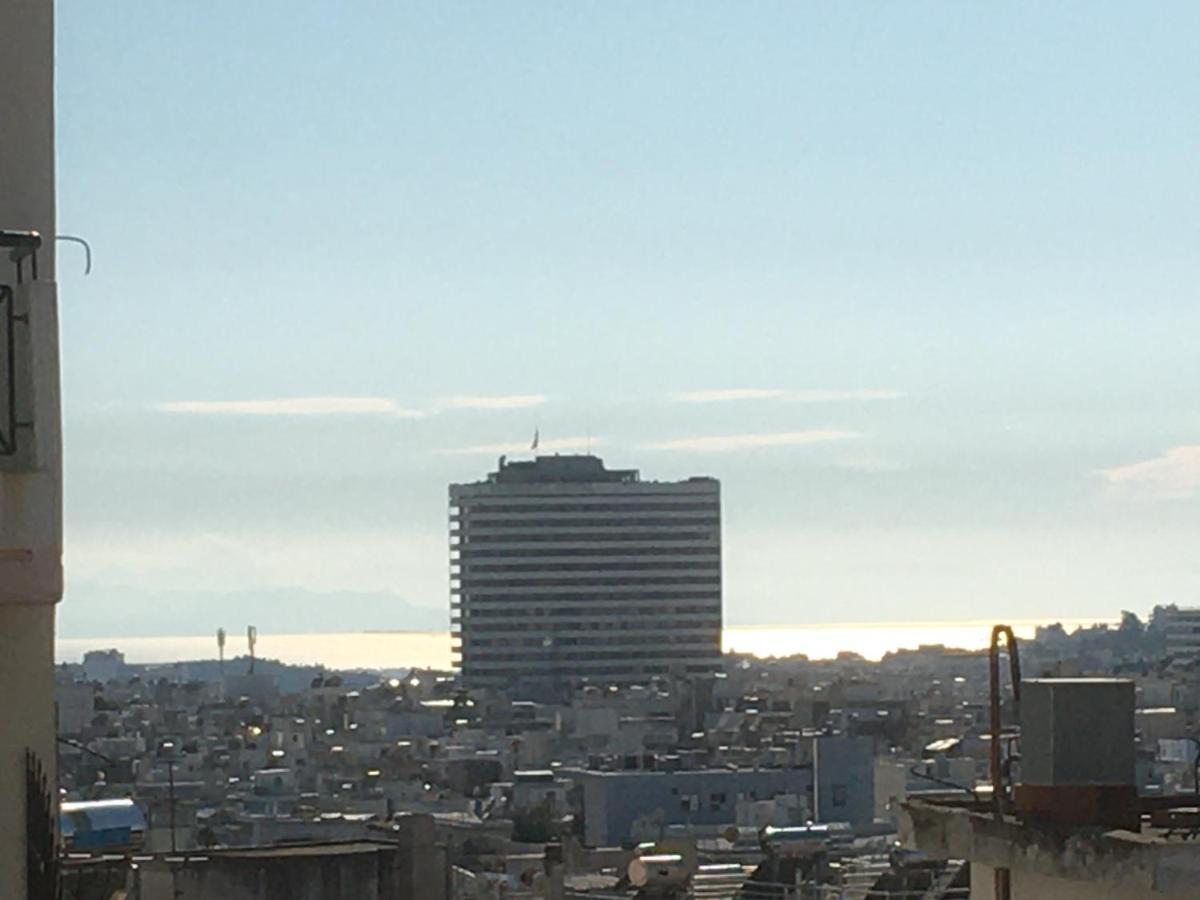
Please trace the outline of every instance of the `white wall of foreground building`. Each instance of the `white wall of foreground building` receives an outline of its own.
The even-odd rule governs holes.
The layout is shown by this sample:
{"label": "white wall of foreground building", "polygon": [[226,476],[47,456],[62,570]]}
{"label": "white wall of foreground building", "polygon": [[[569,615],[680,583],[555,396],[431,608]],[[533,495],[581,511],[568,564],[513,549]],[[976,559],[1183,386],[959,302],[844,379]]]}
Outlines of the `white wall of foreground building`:
{"label": "white wall of foreground building", "polygon": [[17,288],[18,302],[29,309],[29,323],[18,323],[29,343],[31,366],[33,409],[21,409],[34,419],[33,432],[23,431],[23,437],[34,442],[37,454],[14,467],[12,457],[0,458],[0,684],[6,686],[0,700],[0,831],[0,889],[4,896],[26,896],[25,752],[33,751],[47,769],[52,797],[56,797],[53,648],[55,604],[62,596],[61,542],[61,450],[57,345],[57,317],[54,277],[55,198],[54,193],[54,41],[52,0],[4,0],[0,5],[0,118],[4,131],[0,146],[0,229],[39,231],[46,242],[38,257],[39,283],[17,287],[15,267],[4,252],[0,257],[0,282]]}
{"label": "white wall of foreground building", "polygon": [[[1082,881],[1054,877],[1017,869],[1010,872],[1010,895],[1015,900],[1038,898],[1042,900],[1150,900],[1157,897],[1163,900],[1195,900],[1199,887],[1193,882],[1170,889],[1147,891],[1146,887],[1102,879]],[[971,900],[994,900],[994,868],[974,862],[971,866]]]}
{"label": "white wall of foreground building", "polygon": [[989,812],[969,809],[960,803],[910,800],[902,805],[901,839],[907,845],[937,858],[966,859],[971,863],[971,900],[993,900],[993,873],[997,867],[1010,870],[1012,900],[1051,898],[1055,900],[1183,900],[1197,897],[1200,884],[1200,844],[1177,837],[1168,840],[1161,831],[1150,829],[1137,833],[1119,830],[1083,829],[1066,830],[1008,818],[998,823]]}

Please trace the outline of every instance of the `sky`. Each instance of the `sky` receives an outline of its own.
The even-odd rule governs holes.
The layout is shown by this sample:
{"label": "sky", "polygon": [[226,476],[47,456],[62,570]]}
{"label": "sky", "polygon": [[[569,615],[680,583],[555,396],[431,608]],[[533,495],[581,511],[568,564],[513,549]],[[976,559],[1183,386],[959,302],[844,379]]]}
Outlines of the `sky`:
{"label": "sky", "polygon": [[727,624],[1102,617],[1200,597],[1200,9],[1191,3],[432,3],[64,1],[58,3],[58,194],[60,231],[88,238],[96,257],[89,277],[74,246],[59,252],[65,406],[67,595],[59,618],[64,635],[130,634],[144,627],[210,633],[247,597],[268,596],[258,627],[416,628],[448,607],[447,484],[484,477],[501,453],[525,456],[536,429],[544,452],[591,451],[650,480],[712,474],[722,480]]}

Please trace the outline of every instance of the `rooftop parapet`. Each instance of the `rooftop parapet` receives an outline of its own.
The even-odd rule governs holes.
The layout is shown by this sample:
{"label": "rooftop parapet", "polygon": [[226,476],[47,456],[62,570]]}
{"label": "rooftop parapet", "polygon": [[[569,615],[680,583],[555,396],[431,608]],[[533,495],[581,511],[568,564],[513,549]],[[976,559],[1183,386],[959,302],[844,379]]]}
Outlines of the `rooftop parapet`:
{"label": "rooftop parapet", "polygon": [[497,471],[489,474],[488,483],[625,483],[638,482],[640,478],[638,470],[607,470],[601,458],[591,455],[555,455],[537,457],[531,461],[509,461],[503,456],[499,459]]}

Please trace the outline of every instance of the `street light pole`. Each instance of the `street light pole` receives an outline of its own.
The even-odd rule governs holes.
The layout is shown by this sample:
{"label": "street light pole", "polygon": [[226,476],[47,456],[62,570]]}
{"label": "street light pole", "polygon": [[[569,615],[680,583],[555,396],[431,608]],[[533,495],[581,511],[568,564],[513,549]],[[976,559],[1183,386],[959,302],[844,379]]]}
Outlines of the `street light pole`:
{"label": "street light pole", "polygon": [[174,779],[174,760],[168,760],[169,794],[169,818],[171,842],[171,853],[177,853],[176,832],[175,786]]}

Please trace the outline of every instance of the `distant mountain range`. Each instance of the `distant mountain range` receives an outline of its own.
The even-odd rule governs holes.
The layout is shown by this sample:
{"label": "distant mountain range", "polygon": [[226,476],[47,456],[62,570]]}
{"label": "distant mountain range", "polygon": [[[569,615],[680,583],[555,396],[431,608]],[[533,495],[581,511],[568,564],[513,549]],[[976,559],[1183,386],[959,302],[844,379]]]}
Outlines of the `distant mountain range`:
{"label": "distant mountain range", "polygon": [[153,590],[87,583],[69,585],[59,610],[58,635],[66,638],[206,635],[223,626],[231,635],[244,631],[247,625],[255,625],[263,632],[292,633],[360,631],[446,631],[450,625],[448,607],[417,606],[390,592],[316,591],[298,588],[226,591]]}

